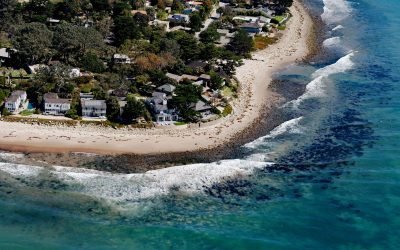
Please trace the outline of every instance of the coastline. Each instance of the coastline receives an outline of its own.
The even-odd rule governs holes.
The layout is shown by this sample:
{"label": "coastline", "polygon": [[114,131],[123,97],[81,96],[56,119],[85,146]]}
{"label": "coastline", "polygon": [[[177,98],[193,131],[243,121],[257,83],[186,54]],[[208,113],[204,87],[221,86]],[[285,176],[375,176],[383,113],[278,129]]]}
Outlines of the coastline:
{"label": "coastline", "polygon": [[[313,24],[311,18],[300,1],[295,1],[291,9],[292,17],[278,42],[261,51],[254,52],[252,60],[244,60],[244,65],[236,69],[236,76],[241,84],[239,96],[233,105],[234,109],[234,114],[213,122],[202,124],[200,128],[194,125],[190,128],[140,129],[122,129],[102,128],[88,125],[76,127],[60,127],[6,122],[0,121],[0,150],[30,153],[67,153],[78,152],[93,153],[101,155],[115,155],[132,154],[138,157],[156,158],[156,156],[167,155],[172,159],[178,154],[183,154],[182,159],[191,158],[190,154],[197,152],[204,153],[204,155],[217,155],[221,148],[231,148],[257,137],[257,135],[248,136],[255,133],[254,126],[259,125],[260,121],[267,116],[271,116],[274,108],[282,101],[282,97],[270,88],[273,78],[273,74],[286,66],[304,59],[311,53],[310,40]],[[265,129],[271,130],[279,124],[270,123]]]}

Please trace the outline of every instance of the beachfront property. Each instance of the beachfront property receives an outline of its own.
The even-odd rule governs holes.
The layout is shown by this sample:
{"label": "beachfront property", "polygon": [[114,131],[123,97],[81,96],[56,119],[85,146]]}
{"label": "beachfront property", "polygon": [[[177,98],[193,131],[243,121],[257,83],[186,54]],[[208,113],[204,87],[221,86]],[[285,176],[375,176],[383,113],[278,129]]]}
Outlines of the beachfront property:
{"label": "beachfront property", "polygon": [[13,91],[10,96],[6,99],[5,104],[5,108],[11,113],[16,114],[22,109],[25,107],[27,100],[27,93],[24,91],[16,90],[18,91]]}
{"label": "beachfront property", "polygon": [[57,93],[47,93],[43,96],[44,106],[44,115],[49,115],[60,116],[65,115],[68,110],[70,110],[71,106],[71,101],[72,100],[59,98]]}
{"label": "beachfront property", "polygon": [[82,116],[87,117],[97,117],[102,118],[106,116],[107,105],[105,100],[93,100],[81,99],[82,112]]}
{"label": "beachfront property", "polygon": [[262,26],[261,26],[257,23],[245,23],[241,25],[240,24],[240,28],[250,34],[257,34],[261,32],[262,30]]}
{"label": "beachfront property", "polygon": [[179,117],[177,114],[175,109],[170,109],[168,106],[168,101],[173,97],[167,95],[166,93],[156,91],[152,93],[152,97],[147,99],[146,102],[150,108],[153,114],[154,120],[155,118],[156,123],[161,124],[167,123],[175,121],[178,121]]}
{"label": "beachfront property", "polygon": [[191,107],[194,111],[199,112],[202,118],[206,118],[208,116],[213,114],[212,109],[213,111],[213,107],[203,101],[200,100],[195,103],[192,103]]}

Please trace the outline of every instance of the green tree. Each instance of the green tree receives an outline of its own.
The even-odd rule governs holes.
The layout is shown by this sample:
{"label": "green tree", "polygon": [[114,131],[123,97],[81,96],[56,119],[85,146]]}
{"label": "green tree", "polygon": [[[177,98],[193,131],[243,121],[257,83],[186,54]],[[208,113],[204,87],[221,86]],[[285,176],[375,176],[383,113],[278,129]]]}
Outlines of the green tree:
{"label": "green tree", "polygon": [[27,23],[29,24],[24,24],[17,27],[15,34],[12,38],[12,41],[19,54],[29,62],[30,64],[43,62],[49,59],[52,53],[51,49],[53,33],[48,29],[46,25],[39,23]]}
{"label": "green tree", "polygon": [[213,90],[218,90],[222,88],[223,86],[224,81],[216,72],[212,71],[209,74],[211,78],[210,84],[210,88],[215,89]]}
{"label": "green tree", "polygon": [[210,43],[205,45],[201,48],[200,59],[204,60],[208,60],[216,58],[219,58],[221,53],[221,48],[219,48],[214,44]]}
{"label": "green tree", "polygon": [[190,84],[180,84],[182,85],[178,85],[175,91],[175,95],[172,100],[173,105],[178,109],[179,113],[179,114],[184,120],[188,122],[192,122],[197,121],[200,117],[199,113],[192,109],[192,107],[193,103],[197,103],[201,94],[201,87],[199,86],[194,85]]}
{"label": "green tree", "polygon": [[117,98],[115,97],[111,97],[106,100],[107,107],[107,119],[111,121],[116,122],[118,119],[120,115],[120,106]]}
{"label": "green tree", "polygon": [[141,36],[140,28],[137,24],[132,17],[126,16],[121,16],[114,19],[114,32],[116,40],[117,41],[115,41],[118,46],[122,44],[127,40],[132,39],[139,39]]}
{"label": "green tree", "polygon": [[17,0],[1,0],[0,3],[0,30],[8,30],[8,27],[12,24],[14,20],[13,19],[15,9],[17,4]]}
{"label": "green tree", "polygon": [[272,0],[272,2],[283,7],[287,8],[291,6],[292,6],[293,2],[293,0]]}
{"label": "green tree", "polygon": [[190,20],[189,27],[195,32],[199,32],[201,30],[202,26],[202,19],[198,13],[196,12],[190,16]]}
{"label": "green tree", "polygon": [[136,119],[145,116],[147,110],[143,102],[143,101],[138,100],[133,96],[128,96],[127,99],[127,103],[124,109],[122,116],[125,122],[130,123],[132,123],[134,119]]}
{"label": "green tree", "polygon": [[181,0],[173,0],[173,2],[171,8],[174,11],[180,12],[184,9],[184,5]]}
{"label": "green tree", "polygon": [[238,30],[234,37],[232,39],[228,46],[229,49],[239,55],[246,56],[248,56],[252,49],[254,45],[253,39],[248,35],[246,31],[239,29],[241,30]]}
{"label": "green tree", "polygon": [[181,57],[184,61],[197,60],[201,51],[199,50],[201,49],[197,40],[194,36],[183,31],[174,31],[176,32],[171,32],[167,34],[167,37],[176,41],[180,47],[180,53]]}
{"label": "green tree", "polygon": [[218,40],[220,39],[220,34],[218,33],[216,28],[209,28],[204,31],[200,33],[199,38],[200,36],[200,41],[204,43],[213,43]]}
{"label": "green tree", "polygon": [[100,60],[96,54],[90,52],[88,53],[87,53],[81,58],[80,63],[81,67],[86,70],[95,73],[100,73],[104,72],[105,68],[104,63],[102,60]]}

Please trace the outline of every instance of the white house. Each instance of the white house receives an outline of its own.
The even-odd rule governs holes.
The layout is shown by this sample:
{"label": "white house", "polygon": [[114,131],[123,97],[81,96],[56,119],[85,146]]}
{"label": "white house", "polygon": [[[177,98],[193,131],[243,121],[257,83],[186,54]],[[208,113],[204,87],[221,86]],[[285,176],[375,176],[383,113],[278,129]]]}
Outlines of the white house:
{"label": "white house", "polygon": [[113,58],[114,63],[119,64],[131,64],[131,60],[129,56],[124,54],[115,54],[114,53]]}
{"label": "white house", "polygon": [[71,101],[68,99],[60,99],[56,93],[46,93],[44,96],[44,106],[45,110],[44,114],[47,115],[65,115],[65,114],[71,107]]}
{"label": "white house", "polygon": [[20,109],[27,100],[27,95],[25,91],[13,91],[10,96],[11,97],[8,97],[5,103],[5,108],[10,112],[15,114],[19,112]]}
{"label": "white house", "polygon": [[106,115],[106,111],[107,107],[106,102],[105,100],[89,100],[81,99],[82,111],[82,116],[89,117],[105,117]]}

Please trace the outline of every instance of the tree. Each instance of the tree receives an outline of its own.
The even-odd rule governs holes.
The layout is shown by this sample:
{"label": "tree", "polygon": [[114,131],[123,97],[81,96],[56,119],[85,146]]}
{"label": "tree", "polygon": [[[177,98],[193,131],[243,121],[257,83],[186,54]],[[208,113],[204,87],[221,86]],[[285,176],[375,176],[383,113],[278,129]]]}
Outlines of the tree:
{"label": "tree", "polygon": [[205,60],[210,60],[215,58],[219,58],[221,53],[221,48],[218,48],[215,44],[211,43],[207,44],[206,44],[202,47],[200,55],[200,59]]}
{"label": "tree", "polygon": [[292,6],[293,2],[293,0],[272,0],[272,2],[283,7],[287,8],[291,6]]}
{"label": "tree", "polygon": [[179,44],[181,52],[180,51],[181,59],[182,59],[186,61],[194,60],[198,59],[198,57],[200,53],[200,48],[197,40],[194,36],[183,31],[176,31],[174,32],[169,32],[167,36],[169,38],[175,40]]}
{"label": "tree", "polygon": [[218,40],[220,39],[220,34],[218,33],[216,28],[212,28],[210,27],[204,31],[200,33],[199,38],[200,36],[200,41],[204,43],[213,43]]}
{"label": "tree", "polygon": [[184,8],[184,6],[181,0],[173,0],[173,2],[171,8],[174,11],[181,12]]}
{"label": "tree", "polygon": [[7,30],[9,25],[13,22],[13,17],[15,8],[17,4],[17,1],[15,0],[1,0],[0,3],[0,30]]}
{"label": "tree", "polygon": [[248,35],[246,31],[240,29],[235,35],[232,39],[228,46],[229,49],[239,55],[246,56],[248,56],[253,47],[254,43],[252,38]]}
{"label": "tree", "polygon": [[87,53],[81,58],[80,63],[81,67],[88,71],[95,73],[102,73],[105,69],[104,62],[98,58],[96,54],[90,52],[88,53]]}
{"label": "tree", "polygon": [[111,97],[106,100],[107,110],[107,119],[111,121],[116,122],[118,119],[120,115],[120,106],[117,98],[115,97]]}
{"label": "tree", "polygon": [[115,41],[118,46],[124,43],[124,41],[128,40],[129,39],[139,39],[141,35],[140,29],[132,17],[126,16],[121,16],[116,18],[115,17],[114,24],[115,22],[114,31],[116,41]]}
{"label": "tree", "polygon": [[165,38],[166,39],[162,39],[160,43],[160,47],[161,51],[163,51],[171,54],[177,56],[175,57],[180,57],[180,46],[176,40]]}
{"label": "tree", "polygon": [[224,81],[216,72],[212,71],[209,74],[211,78],[210,83],[210,88],[216,90],[222,89]]}
{"label": "tree", "polygon": [[71,57],[79,58],[89,51],[93,51],[102,52],[105,47],[102,35],[96,30],[92,28],[86,28],[73,25],[68,23],[63,24],[59,25],[54,29],[54,38],[53,42],[54,46],[60,53],[66,62],[70,62],[69,61]]}
{"label": "tree", "polygon": [[127,99],[127,103],[125,107],[123,112],[122,117],[127,123],[132,123],[134,119],[136,119],[145,116],[147,110],[143,102],[143,101],[138,100],[133,96],[128,96]]}
{"label": "tree", "polygon": [[189,27],[195,32],[199,32],[201,30],[202,26],[202,19],[198,13],[196,12],[190,16],[190,22]]}
{"label": "tree", "polygon": [[24,24],[17,27],[14,36],[12,37],[12,41],[19,54],[23,57],[27,59],[30,64],[43,62],[49,59],[52,53],[51,49],[53,33],[48,29],[46,25],[39,23],[27,23],[29,24]]}
{"label": "tree", "polygon": [[180,115],[185,121],[190,122],[197,121],[200,117],[199,113],[192,109],[192,107],[193,103],[197,103],[201,94],[201,87],[199,86],[194,85],[190,84],[182,84],[178,85],[175,91],[175,95],[172,100],[173,105],[178,109]]}

